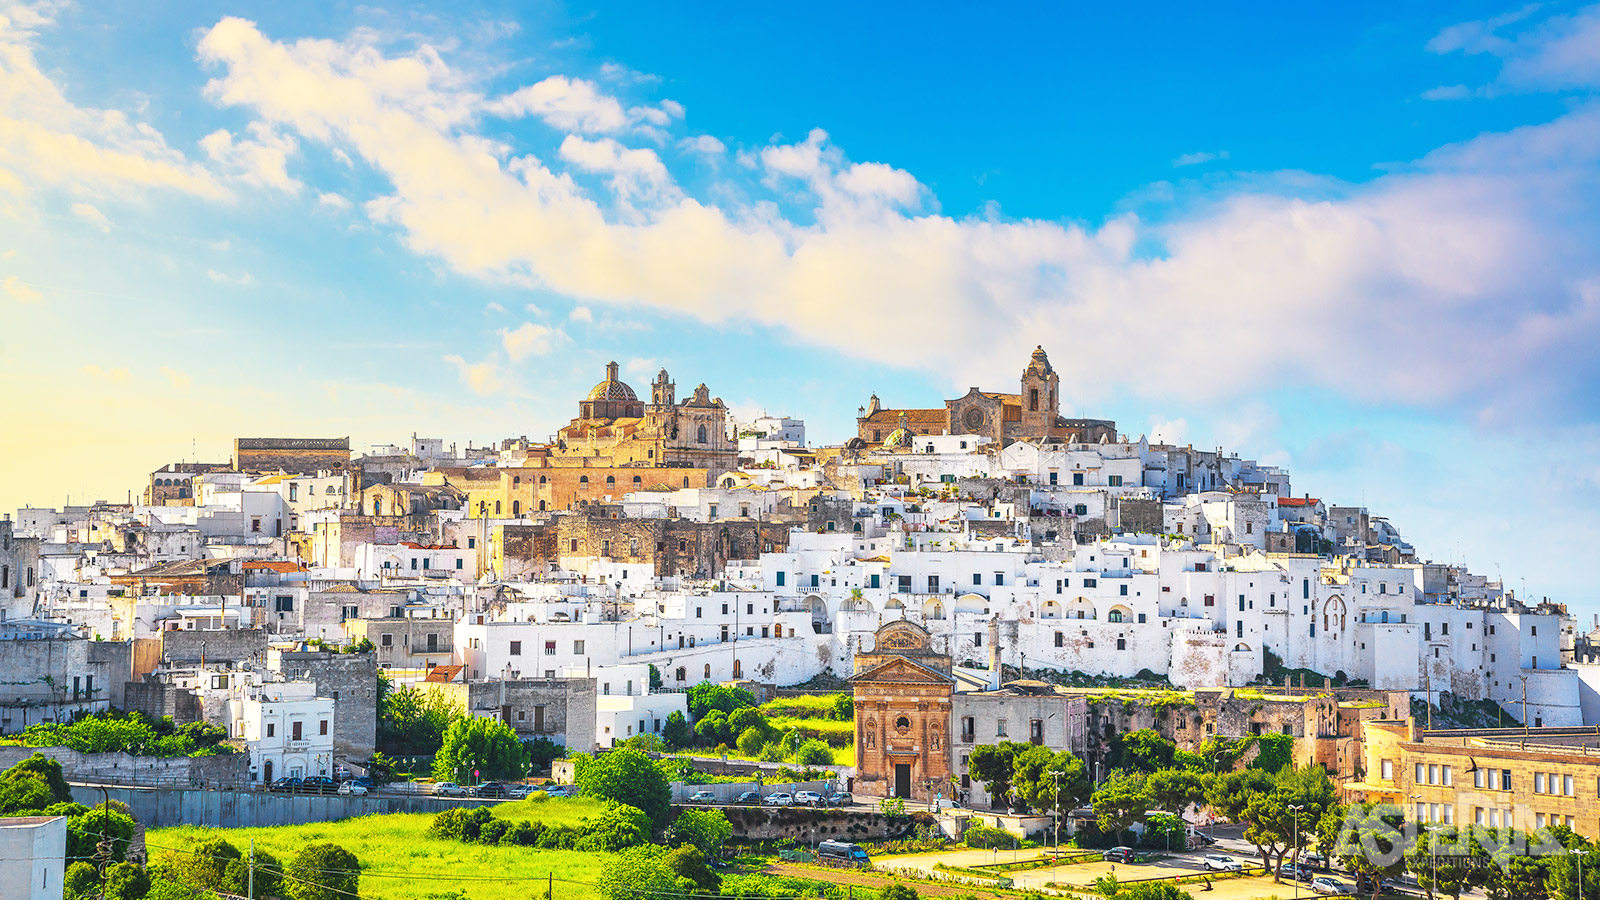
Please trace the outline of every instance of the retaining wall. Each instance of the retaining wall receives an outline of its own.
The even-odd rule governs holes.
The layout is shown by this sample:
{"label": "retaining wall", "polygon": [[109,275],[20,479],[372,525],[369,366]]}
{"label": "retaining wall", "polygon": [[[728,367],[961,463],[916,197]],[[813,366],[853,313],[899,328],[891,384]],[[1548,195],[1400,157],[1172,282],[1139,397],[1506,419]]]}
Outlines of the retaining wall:
{"label": "retaining wall", "polygon": [[[128,804],[141,827],[156,828],[187,824],[224,828],[261,827],[339,820],[364,815],[395,813],[434,813],[453,808],[484,805],[497,801],[471,798],[454,799],[415,795],[386,796],[382,794],[364,796],[283,794],[255,791],[148,788],[107,785],[108,798]],[[74,800],[89,806],[100,803],[103,796],[99,785],[73,783],[71,787]]]}

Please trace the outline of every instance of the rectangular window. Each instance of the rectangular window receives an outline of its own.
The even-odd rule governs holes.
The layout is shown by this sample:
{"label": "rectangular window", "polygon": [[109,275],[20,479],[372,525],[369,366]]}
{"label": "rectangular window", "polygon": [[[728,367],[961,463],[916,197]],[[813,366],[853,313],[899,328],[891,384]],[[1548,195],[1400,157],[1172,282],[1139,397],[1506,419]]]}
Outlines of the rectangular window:
{"label": "rectangular window", "polygon": [[781,571],[776,573],[776,586],[781,587],[785,586],[786,573]]}
{"label": "rectangular window", "polygon": [[927,577],[928,591],[930,593],[939,593],[939,576],[935,575],[931,575]]}
{"label": "rectangular window", "polygon": [[1424,763],[1415,763],[1415,770],[1414,784],[1423,784],[1426,780],[1426,771]]}
{"label": "rectangular window", "polygon": [[1084,578],[1084,588],[1093,588],[1097,587],[1097,578]]}
{"label": "rectangular window", "polygon": [[1381,776],[1382,780],[1393,781],[1393,761],[1385,759],[1380,762]]}
{"label": "rectangular window", "polygon": [[1073,474],[1073,486],[1083,486],[1085,483],[1085,477],[1084,473],[1078,472]]}
{"label": "rectangular window", "polygon": [[303,735],[302,731],[303,723],[300,721],[294,721],[292,724],[292,732],[291,739],[295,741],[299,741],[303,739]]}
{"label": "rectangular window", "polygon": [[1430,764],[1428,767],[1428,783],[1431,785],[1439,783],[1439,767],[1435,764]]}
{"label": "rectangular window", "polygon": [[1446,786],[1453,786],[1453,770],[1452,766],[1447,765],[1442,767],[1441,771],[1442,779],[1442,784]]}
{"label": "rectangular window", "polygon": [[394,635],[391,633],[385,633],[381,635],[380,644],[384,647],[391,647],[393,643],[392,639]]}
{"label": "rectangular window", "polygon": [[1054,634],[1054,645],[1059,648],[1064,646],[1064,636],[1063,632],[1057,631]]}
{"label": "rectangular window", "polygon": [[998,719],[996,727],[996,736],[1003,737],[1007,735],[1006,728],[1006,719]]}
{"label": "rectangular window", "polygon": [[880,574],[874,573],[869,576],[869,588],[876,589],[880,588]]}
{"label": "rectangular window", "polygon": [[522,649],[522,645],[521,641],[511,641],[509,645],[509,651],[510,655],[518,656],[521,655]]}
{"label": "rectangular window", "polygon": [[975,586],[982,586],[981,574],[975,572],[972,576],[972,584]]}
{"label": "rectangular window", "polygon": [[994,575],[994,579],[993,584],[996,586],[1004,586],[1004,573],[996,572]]}
{"label": "rectangular window", "polygon": [[321,720],[319,724],[320,731],[319,734],[325,736],[329,734],[329,724],[327,720]]}
{"label": "rectangular window", "polygon": [[1128,585],[1124,584],[1119,586],[1120,590],[1119,592],[1121,596],[1128,596],[1129,589]]}
{"label": "rectangular window", "polygon": [[1562,778],[1562,793],[1566,796],[1575,796],[1575,790],[1574,777],[1570,775],[1564,775]]}
{"label": "rectangular window", "polygon": [[547,656],[552,656],[556,655],[556,640],[545,641],[544,650],[544,654]]}
{"label": "rectangular window", "polygon": [[275,723],[267,723],[266,728],[266,736],[271,737],[275,736]]}
{"label": "rectangular window", "polygon": [[573,643],[573,653],[576,655],[582,655],[585,651],[585,642],[582,640],[575,640]]}
{"label": "rectangular window", "polygon": [[897,578],[897,593],[911,593],[911,583],[912,577],[908,575],[899,575]]}

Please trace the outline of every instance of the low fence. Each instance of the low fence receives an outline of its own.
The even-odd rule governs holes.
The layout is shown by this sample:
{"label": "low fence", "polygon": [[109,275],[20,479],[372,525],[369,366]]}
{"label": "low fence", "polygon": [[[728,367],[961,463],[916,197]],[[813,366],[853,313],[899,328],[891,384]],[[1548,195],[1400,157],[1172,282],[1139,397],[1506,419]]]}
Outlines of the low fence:
{"label": "low fence", "polygon": [[691,784],[680,782],[671,782],[672,803],[687,803],[690,796],[701,791],[709,791],[715,798],[713,803],[721,805],[730,804],[742,793],[752,791],[760,793],[763,799],[771,794],[783,792],[792,794],[797,791],[807,790],[826,795],[835,787],[836,781],[814,781],[783,783],[766,783],[752,781],[733,783]]}
{"label": "low fence", "polygon": [[169,757],[135,756],[124,753],[83,753],[66,747],[45,747],[39,748],[6,746],[0,748],[0,771],[38,753],[59,761],[66,780],[144,786],[241,788],[249,784],[249,758],[245,752],[199,757]]}

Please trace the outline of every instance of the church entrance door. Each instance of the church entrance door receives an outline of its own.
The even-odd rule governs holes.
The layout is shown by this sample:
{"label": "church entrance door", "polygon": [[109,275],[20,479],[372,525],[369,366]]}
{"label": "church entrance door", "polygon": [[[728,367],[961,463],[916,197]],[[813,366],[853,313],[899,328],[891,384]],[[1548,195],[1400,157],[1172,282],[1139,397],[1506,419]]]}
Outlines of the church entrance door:
{"label": "church entrance door", "polygon": [[911,783],[911,768],[909,764],[900,763],[895,765],[894,797],[909,798]]}

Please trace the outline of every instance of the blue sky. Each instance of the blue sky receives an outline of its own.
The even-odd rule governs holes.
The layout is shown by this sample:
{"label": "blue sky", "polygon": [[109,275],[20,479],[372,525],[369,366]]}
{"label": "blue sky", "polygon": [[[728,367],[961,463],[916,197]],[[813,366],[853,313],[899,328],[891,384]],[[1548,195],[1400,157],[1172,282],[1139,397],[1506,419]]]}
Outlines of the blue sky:
{"label": "blue sky", "polygon": [[701,380],[734,408],[804,416],[817,440],[841,440],[870,391],[892,405],[931,405],[972,385],[1011,386],[1035,342],[1049,349],[1075,413],[1116,418],[1122,428],[1289,465],[1296,490],[1385,513],[1431,558],[1462,560],[1532,594],[1589,604],[1589,537],[1600,527],[1595,384],[1600,374],[1600,105],[1600,9],[1569,4],[1343,4],[1320,13],[1278,5],[1097,9],[711,4],[336,6],[289,4],[6,3],[0,11],[0,383],[10,414],[0,434],[0,509],[126,494],[151,468],[180,457],[223,458],[234,434],[349,434],[359,446],[422,433],[475,442],[553,433],[612,357],[638,386],[665,364],[685,393]]}

